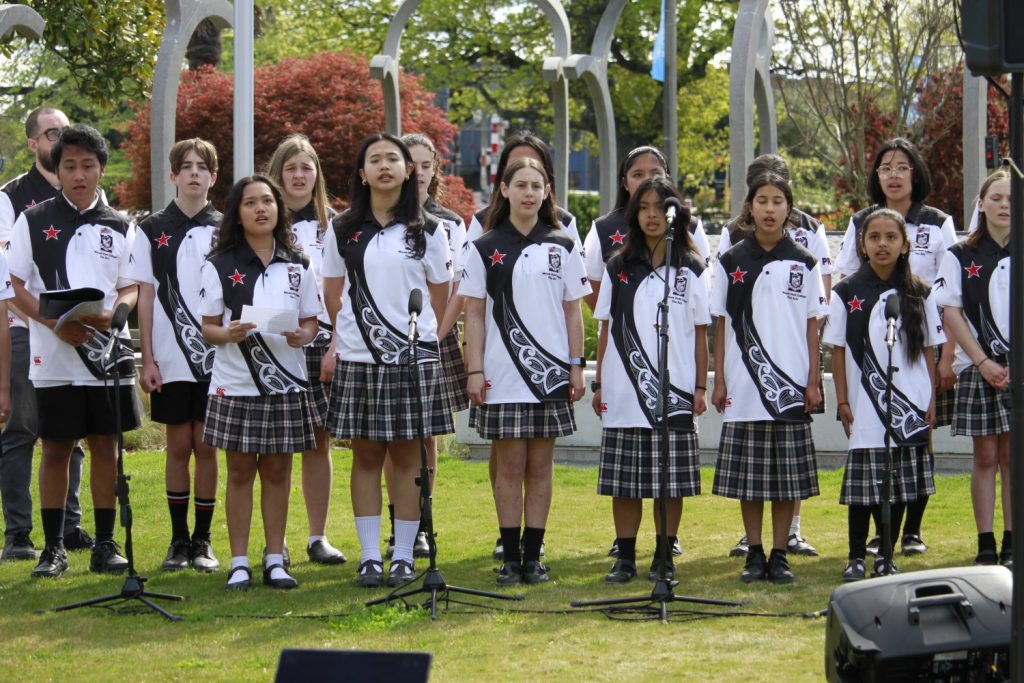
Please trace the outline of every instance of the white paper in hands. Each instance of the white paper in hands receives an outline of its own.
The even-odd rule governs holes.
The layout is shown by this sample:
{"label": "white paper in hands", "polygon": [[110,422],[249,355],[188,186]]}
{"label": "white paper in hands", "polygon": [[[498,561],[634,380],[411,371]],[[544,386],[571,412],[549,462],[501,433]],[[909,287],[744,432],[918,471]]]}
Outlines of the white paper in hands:
{"label": "white paper in hands", "polygon": [[248,305],[243,305],[240,323],[256,323],[256,331],[263,333],[281,334],[295,331],[298,327],[298,311],[294,309],[283,309],[259,307]]}
{"label": "white paper in hands", "polygon": [[84,317],[88,317],[102,315],[104,311],[103,300],[79,303],[63,314],[58,319],[54,331],[57,332],[67,323],[75,321],[79,321]]}

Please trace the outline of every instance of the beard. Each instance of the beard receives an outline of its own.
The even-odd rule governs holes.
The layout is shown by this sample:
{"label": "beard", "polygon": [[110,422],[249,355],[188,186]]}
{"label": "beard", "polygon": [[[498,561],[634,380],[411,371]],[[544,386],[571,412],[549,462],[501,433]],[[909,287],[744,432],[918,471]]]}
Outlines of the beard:
{"label": "beard", "polygon": [[56,173],[56,169],[53,163],[50,151],[45,152],[37,151],[37,160],[43,168],[45,170],[50,173]]}

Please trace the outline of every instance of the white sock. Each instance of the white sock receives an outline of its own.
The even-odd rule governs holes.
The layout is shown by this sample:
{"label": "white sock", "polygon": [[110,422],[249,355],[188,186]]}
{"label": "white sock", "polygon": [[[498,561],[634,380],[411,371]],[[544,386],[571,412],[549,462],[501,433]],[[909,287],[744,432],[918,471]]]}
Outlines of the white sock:
{"label": "white sock", "polygon": [[276,564],[278,566],[271,570],[270,577],[272,579],[282,579],[290,577],[283,567],[283,554],[277,554],[267,553],[265,561],[265,566],[270,567]]}
{"label": "white sock", "polygon": [[308,541],[307,548],[309,548],[316,542],[322,540],[326,542],[326,535],[309,535]]}
{"label": "white sock", "polygon": [[801,528],[799,515],[794,515],[792,519],[790,530],[790,535],[795,535],[800,536]]}
{"label": "white sock", "polygon": [[411,562],[413,561],[413,549],[420,522],[419,520],[403,520],[395,519],[395,547],[393,555],[393,560],[405,560]]}
{"label": "white sock", "polygon": [[[247,556],[233,556],[231,559],[231,570],[233,570],[237,567],[249,567],[249,562]],[[249,578],[247,573],[243,572],[232,572],[228,582],[229,585],[245,582]]]}
{"label": "white sock", "polygon": [[361,550],[360,563],[373,560],[381,563],[382,559],[380,545],[381,515],[373,516],[355,517],[355,524],[360,544]]}

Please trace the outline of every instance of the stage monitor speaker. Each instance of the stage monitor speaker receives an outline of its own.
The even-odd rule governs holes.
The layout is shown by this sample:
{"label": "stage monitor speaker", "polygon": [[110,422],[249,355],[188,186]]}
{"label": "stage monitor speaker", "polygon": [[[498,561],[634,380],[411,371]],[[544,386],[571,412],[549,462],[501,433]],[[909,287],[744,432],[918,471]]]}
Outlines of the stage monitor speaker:
{"label": "stage monitor speaker", "polygon": [[390,683],[425,683],[428,679],[432,657],[430,653],[345,650],[284,649],[281,653],[274,683],[304,683],[310,681],[321,683],[368,683],[382,681]]}
{"label": "stage monitor speaker", "polygon": [[1012,573],[1003,566],[986,566],[930,570],[901,574],[843,585],[834,590],[830,598],[825,648],[825,667],[827,680],[835,682],[972,681],[1004,681],[1009,679],[1009,652],[1011,633]]}

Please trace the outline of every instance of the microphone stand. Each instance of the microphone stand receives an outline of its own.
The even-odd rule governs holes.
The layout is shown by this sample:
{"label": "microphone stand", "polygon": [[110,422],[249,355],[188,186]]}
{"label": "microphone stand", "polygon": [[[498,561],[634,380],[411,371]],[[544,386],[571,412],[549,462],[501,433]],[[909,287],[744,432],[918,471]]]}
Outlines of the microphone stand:
{"label": "microphone stand", "polygon": [[183,596],[145,591],[146,577],[139,575],[135,568],[132,530],[133,520],[128,483],[130,476],[125,474],[123,459],[124,454],[120,399],[120,377],[118,355],[120,344],[118,337],[127,316],[127,307],[121,319],[117,314],[121,312],[116,310],[110,330],[112,342],[104,354],[102,364],[113,381],[114,393],[114,421],[117,438],[117,477],[116,492],[120,508],[120,521],[125,530],[125,555],[128,562],[127,576],[120,592],[52,608],[56,612],[64,611],[111,602],[125,602],[135,599],[173,622],[183,618],[173,614],[152,601],[154,599],[173,601],[183,601]]}
{"label": "microphone stand", "polygon": [[892,402],[893,374],[899,370],[893,367],[893,350],[895,342],[895,318],[887,320],[889,331],[886,338],[887,352],[887,363],[885,396],[886,408],[886,420],[884,438],[885,460],[886,467],[883,485],[880,519],[881,534],[882,534],[880,549],[882,563],[881,572],[872,572],[877,576],[890,576],[893,572],[893,553],[891,508],[893,501],[896,467],[892,449]]}
{"label": "microphone stand", "polygon": [[494,599],[518,601],[525,598],[521,595],[508,595],[451,585],[446,582],[438,567],[436,560],[437,551],[434,531],[430,482],[431,468],[428,463],[423,416],[423,406],[418,358],[419,336],[415,310],[411,312],[409,342],[410,351],[408,367],[416,402],[419,407],[416,417],[417,435],[420,457],[420,474],[415,480],[420,490],[420,508],[422,524],[427,538],[429,550],[429,567],[421,574],[423,581],[421,586],[396,590],[383,597],[366,602],[366,607],[404,599],[409,596],[424,593],[429,595],[423,606],[430,609],[431,620],[436,620],[438,615],[437,604],[443,600],[447,605],[451,593],[476,596]]}
{"label": "microphone stand", "polygon": [[668,604],[674,602],[686,602],[722,606],[741,606],[740,602],[675,595],[672,588],[679,583],[667,577],[670,549],[667,530],[668,507],[669,435],[668,403],[670,380],[668,363],[669,325],[670,266],[672,262],[675,225],[675,212],[667,216],[668,225],[665,235],[666,246],[664,262],[665,275],[662,300],[659,304],[659,320],[656,326],[659,334],[658,374],[659,378],[659,392],[656,415],[661,436],[659,455],[659,516],[661,521],[658,539],[659,551],[659,573],[650,595],[587,601],[571,601],[570,606],[577,607],[608,606],[646,603],[644,609],[652,612],[656,611],[663,623],[668,623]]}

